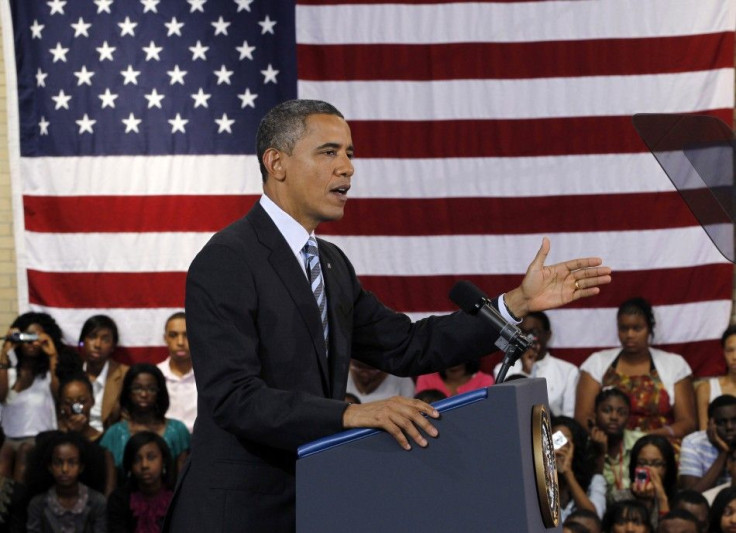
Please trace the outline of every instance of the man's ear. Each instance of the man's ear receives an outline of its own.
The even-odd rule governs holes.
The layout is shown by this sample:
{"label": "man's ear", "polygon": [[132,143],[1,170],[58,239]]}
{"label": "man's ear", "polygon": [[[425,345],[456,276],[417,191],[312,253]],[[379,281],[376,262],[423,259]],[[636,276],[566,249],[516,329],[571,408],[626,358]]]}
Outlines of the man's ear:
{"label": "man's ear", "polygon": [[283,181],[285,177],[284,160],[282,152],[274,148],[268,148],[263,155],[263,163],[267,171],[269,178],[273,178],[279,181]]}

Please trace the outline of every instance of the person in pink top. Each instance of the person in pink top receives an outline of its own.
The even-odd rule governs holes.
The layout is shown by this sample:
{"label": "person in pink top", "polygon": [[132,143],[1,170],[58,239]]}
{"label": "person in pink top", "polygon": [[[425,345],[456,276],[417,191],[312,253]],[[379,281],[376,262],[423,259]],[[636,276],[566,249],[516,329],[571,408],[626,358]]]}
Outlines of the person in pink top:
{"label": "person in pink top", "polygon": [[444,371],[420,376],[417,379],[415,392],[418,393],[424,390],[431,389],[436,389],[444,393],[449,397],[458,394],[490,386],[496,382],[491,375],[479,371],[479,361],[474,361],[452,367]]}

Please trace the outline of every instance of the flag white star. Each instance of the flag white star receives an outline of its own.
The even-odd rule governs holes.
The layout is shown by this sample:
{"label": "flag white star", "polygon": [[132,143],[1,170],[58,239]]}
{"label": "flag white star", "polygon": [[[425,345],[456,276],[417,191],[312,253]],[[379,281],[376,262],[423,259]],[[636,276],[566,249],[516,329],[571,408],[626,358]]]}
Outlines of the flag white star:
{"label": "flag white star", "polygon": [[94,2],[97,6],[98,10],[97,9],[97,14],[104,12],[111,14],[110,6],[113,4],[113,0],[94,0]]}
{"label": "flag white star", "polygon": [[278,21],[272,21],[267,14],[263,21],[259,21],[258,23],[262,28],[261,35],[268,33],[275,34],[274,29],[273,29],[277,22]]}
{"label": "flag white star", "polygon": [[142,4],[144,8],[143,13],[150,11],[157,13],[157,6],[160,2],[160,0],[141,0],[141,4]]}
{"label": "flag white star", "polygon": [[167,36],[171,36],[175,34],[181,37],[181,29],[185,24],[177,21],[176,17],[172,17],[171,21],[163,24],[168,28]]}
{"label": "flag white star", "polygon": [[239,60],[241,60],[247,57],[248,59],[253,60],[252,52],[257,48],[254,46],[249,46],[247,42],[248,41],[244,41],[242,46],[235,48],[240,54]]}
{"label": "flag white star", "polygon": [[48,135],[48,128],[50,124],[50,122],[46,120],[47,119],[43,116],[42,116],[40,122],[39,120],[40,135]]}
{"label": "flag white star", "polygon": [[121,37],[126,35],[135,36],[135,28],[138,24],[136,22],[132,22],[127,15],[124,21],[117,24],[121,30]]}
{"label": "flag white star", "polygon": [[51,8],[50,15],[57,14],[64,14],[64,7],[67,2],[62,0],[52,0],[45,3]]}
{"label": "flag white star", "polygon": [[185,125],[190,121],[182,118],[178,112],[174,119],[167,120],[172,126],[171,134],[172,134],[178,131],[182,133],[186,133],[185,130]]}
{"label": "flag white star", "polygon": [[123,86],[131,83],[137,86],[137,78],[140,74],[140,71],[134,71],[131,65],[128,65],[128,68],[124,71],[119,72],[124,78]]}
{"label": "flag white star", "polygon": [[70,26],[75,30],[74,37],[78,37],[82,35],[85,37],[89,37],[88,30],[92,25],[91,23],[85,23],[82,17],[80,17],[77,23],[72,23]]}
{"label": "flag white star", "polygon": [[199,87],[199,91],[191,96],[194,100],[194,108],[201,107],[208,108],[208,100],[212,95],[204,93],[203,89]]}
{"label": "flag white star", "polygon": [[234,71],[230,71],[226,69],[225,65],[222,65],[219,71],[214,71],[214,73],[217,77],[217,85],[224,83],[230,85],[230,77],[233,75]]}
{"label": "flag white star", "polygon": [[190,13],[192,13],[196,11],[199,11],[204,13],[203,5],[205,4],[207,0],[187,0],[191,7],[190,9]]}
{"label": "flag white star", "polygon": [[148,61],[152,59],[159,61],[160,59],[159,54],[163,49],[163,47],[157,47],[153,41],[146,47],[141,48],[146,54],[145,60]]}
{"label": "flag white star", "polygon": [[91,86],[91,79],[95,72],[86,70],[86,66],[82,66],[82,70],[74,72],[74,74],[78,79],[77,85],[80,86],[84,84]]}
{"label": "flag white star", "polygon": [[127,119],[122,119],[122,122],[126,125],[125,133],[130,133],[128,132],[134,131],[135,133],[139,133],[138,126],[142,121],[141,119],[137,119],[132,112]]}
{"label": "flag white star", "polygon": [[113,61],[113,53],[116,49],[116,47],[112,47],[108,45],[107,41],[104,41],[102,46],[95,48],[99,54],[100,58],[100,63],[106,59]]}
{"label": "flag white star", "polygon": [[92,126],[96,123],[96,120],[90,119],[86,113],[85,113],[82,119],[75,121],[79,128],[79,134],[86,132],[93,134]]}
{"label": "flag white star", "polygon": [[272,65],[269,62],[267,69],[260,71],[264,78],[264,84],[271,82],[278,84],[276,77],[280,71],[273,69]]}
{"label": "flag white star", "polygon": [[70,48],[63,48],[58,41],[55,48],[48,50],[53,56],[53,63],[56,63],[58,61],[67,62],[66,55]]}
{"label": "flag white star", "polygon": [[238,7],[237,12],[239,12],[243,10],[250,12],[251,11],[250,6],[250,4],[255,0],[234,0]]}
{"label": "flag white star", "polygon": [[148,94],[144,94],[144,96],[148,102],[148,109],[153,107],[162,108],[161,101],[165,98],[164,94],[157,93],[155,88]]}
{"label": "flag white star", "polygon": [[229,22],[224,21],[223,17],[221,15],[218,20],[211,23],[211,24],[215,29],[214,35],[216,36],[220,34],[228,36],[227,28],[232,24]]}
{"label": "flag white star", "polygon": [[36,74],[37,87],[45,87],[45,80],[47,76],[48,78],[48,73],[44,73],[39,67]]}
{"label": "flag white star", "polygon": [[199,59],[206,60],[206,53],[209,49],[209,47],[203,46],[198,39],[195,46],[188,48],[192,53],[192,61]]}
{"label": "flag white star", "polygon": [[69,109],[68,103],[72,97],[71,95],[66,95],[62,88],[57,96],[51,96],[52,100],[54,100],[55,104],[55,110],[62,108]]}
{"label": "flag white star", "polygon": [[36,21],[35,18],[33,23],[30,27],[32,34],[32,39],[36,38],[41,39],[42,37],[42,32],[45,27],[45,25],[39,24],[37,20]]}
{"label": "flag white star", "polygon": [[184,85],[184,77],[188,72],[180,70],[178,65],[175,66],[173,71],[167,71],[167,75],[169,75],[171,79],[170,81],[170,85],[174,85],[175,83],[179,83]]}
{"label": "flag white star", "polygon": [[115,100],[119,96],[116,94],[112,94],[109,88],[106,88],[105,93],[98,95],[98,96],[102,101],[101,106],[103,109],[107,107],[115,108]]}
{"label": "flag white star", "polygon": [[255,109],[255,103],[254,105],[255,100],[258,96],[258,95],[250,92],[249,88],[247,88],[243,94],[239,94],[238,97],[241,101],[241,108],[246,108],[244,107],[249,106]]}
{"label": "flag white star", "polygon": [[228,133],[232,133],[231,127],[235,122],[235,120],[231,119],[230,120],[224,112],[220,119],[215,119],[215,121],[218,125],[218,133],[222,133],[226,131]]}

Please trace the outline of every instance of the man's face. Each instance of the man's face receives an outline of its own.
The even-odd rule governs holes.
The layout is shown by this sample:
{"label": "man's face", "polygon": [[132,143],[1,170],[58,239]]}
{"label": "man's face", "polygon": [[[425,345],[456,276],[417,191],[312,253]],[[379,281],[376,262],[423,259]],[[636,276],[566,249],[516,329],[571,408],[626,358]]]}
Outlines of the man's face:
{"label": "man's face", "polygon": [[342,219],[354,169],[352,164],[353,146],[350,129],[345,120],[335,115],[315,114],[306,118],[306,131],[295,145],[290,155],[280,151],[280,168],[283,174],[274,178],[284,183],[280,188],[275,201],[310,233],[322,222]]}
{"label": "man's face", "polygon": [[189,345],[187,336],[186,323],[185,318],[175,318],[167,322],[164,337],[171,359],[185,359],[190,357]]}
{"label": "man's face", "polygon": [[698,527],[699,533],[707,533],[709,522],[709,510],[706,504],[693,503],[684,501],[680,501],[677,507],[688,511],[694,515],[698,521]]}
{"label": "man's face", "polygon": [[718,436],[730,445],[736,442],[736,405],[727,405],[714,410],[713,417],[715,423]]}

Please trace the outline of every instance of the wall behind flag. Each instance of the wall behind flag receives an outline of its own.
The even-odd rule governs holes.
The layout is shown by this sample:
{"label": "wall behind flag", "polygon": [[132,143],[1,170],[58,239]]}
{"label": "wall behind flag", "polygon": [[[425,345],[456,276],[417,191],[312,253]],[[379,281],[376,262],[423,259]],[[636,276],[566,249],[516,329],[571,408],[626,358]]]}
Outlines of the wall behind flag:
{"label": "wall behind flag", "polygon": [[[17,282],[17,276],[13,227],[13,215],[11,197],[11,189],[8,147],[7,101],[6,80],[5,76],[0,76],[0,331],[4,332],[6,327],[14,320],[18,313]],[[0,71],[5,72],[4,59],[2,45],[2,28],[0,28]]]}

